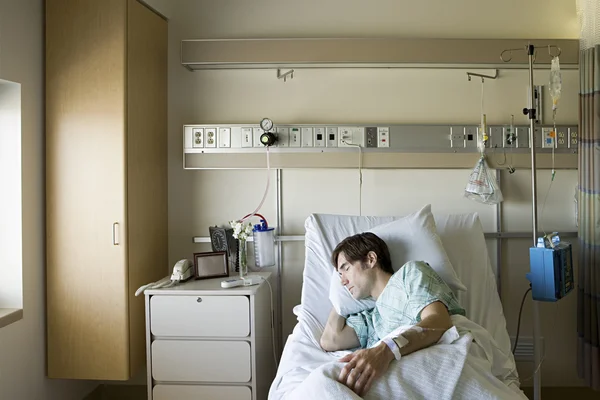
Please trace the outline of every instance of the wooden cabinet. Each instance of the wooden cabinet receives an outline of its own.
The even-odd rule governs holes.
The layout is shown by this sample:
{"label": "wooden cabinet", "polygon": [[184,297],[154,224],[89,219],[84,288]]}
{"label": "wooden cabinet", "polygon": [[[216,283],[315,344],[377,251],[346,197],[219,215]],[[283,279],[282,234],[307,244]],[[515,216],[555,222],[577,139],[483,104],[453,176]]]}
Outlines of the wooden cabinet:
{"label": "wooden cabinet", "polygon": [[[258,400],[266,399],[276,371],[273,351],[272,308],[272,295],[268,281],[263,281],[260,285],[225,289],[220,286],[221,279],[190,281],[172,288],[149,289],[145,291],[146,301],[148,400],[191,399],[221,400],[225,399]],[[270,273],[252,273],[266,279],[270,279]]]}
{"label": "wooden cabinet", "polygon": [[50,378],[127,380],[142,368],[145,361],[144,299],[133,295],[140,285],[163,278],[169,271],[167,250],[167,21],[140,2],[133,0],[46,0],[46,190],[47,296],[47,373]]}

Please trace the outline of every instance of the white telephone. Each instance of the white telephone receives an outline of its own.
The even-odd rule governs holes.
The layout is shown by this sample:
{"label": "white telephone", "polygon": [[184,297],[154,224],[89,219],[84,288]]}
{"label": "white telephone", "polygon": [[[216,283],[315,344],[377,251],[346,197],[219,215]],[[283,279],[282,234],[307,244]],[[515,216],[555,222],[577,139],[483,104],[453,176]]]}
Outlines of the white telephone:
{"label": "white telephone", "polygon": [[191,260],[187,259],[182,259],[176,263],[173,269],[173,272],[171,276],[171,281],[185,281],[193,276],[194,272],[194,266]]}
{"label": "white telephone", "polygon": [[194,265],[192,261],[188,259],[182,259],[175,264],[170,279],[168,276],[164,278],[159,281],[147,284],[142,286],[135,292],[135,296],[139,296],[144,291],[148,289],[167,288],[175,285],[180,282],[186,281],[194,275]]}

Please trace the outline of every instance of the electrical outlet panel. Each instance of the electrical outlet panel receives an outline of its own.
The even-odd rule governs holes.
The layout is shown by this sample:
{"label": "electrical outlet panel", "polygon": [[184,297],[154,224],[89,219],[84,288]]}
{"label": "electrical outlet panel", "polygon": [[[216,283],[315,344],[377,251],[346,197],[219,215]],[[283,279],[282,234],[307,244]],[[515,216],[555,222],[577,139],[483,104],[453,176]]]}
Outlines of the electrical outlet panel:
{"label": "electrical outlet panel", "polygon": [[300,128],[292,127],[294,128],[290,128],[289,137],[289,147],[301,147],[301,135]]}
{"label": "electrical outlet panel", "polygon": [[313,128],[310,128],[305,127],[301,128],[301,147],[313,147],[314,140],[313,133]]}
{"label": "electrical outlet panel", "polygon": [[326,137],[326,133],[325,128],[314,128],[314,146],[317,147],[325,147]]}
{"label": "electrical outlet panel", "polygon": [[277,136],[278,138],[276,143],[276,147],[289,147],[289,143],[290,129],[289,127],[277,127]]}
{"label": "electrical outlet panel", "polygon": [[568,148],[569,144],[569,129],[565,127],[557,127],[556,134],[556,147],[559,148]]}
{"label": "electrical outlet panel", "polygon": [[253,147],[253,129],[244,127],[243,129],[242,127],[241,142],[241,146],[242,148]]}
{"label": "electrical outlet panel", "polygon": [[338,128],[336,127],[330,127],[326,128],[326,147],[338,147]]}
{"label": "electrical outlet panel", "polygon": [[205,131],[205,147],[210,148],[216,148],[217,146],[217,133],[216,135],[217,129],[215,128],[206,128]]}
{"label": "electrical outlet panel", "polygon": [[356,144],[364,148],[365,144],[364,137],[365,129],[360,127],[340,127],[338,134],[338,147],[355,147]]}
{"label": "electrical outlet panel", "polygon": [[390,132],[389,127],[378,127],[377,130],[377,139],[378,143],[377,147],[390,147]]}
{"label": "electrical outlet panel", "polygon": [[576,128],[573,128],[569,129],[569,148],[572,148],[577,149],[578,147],[578,129]]}
{"label": "electrical outlet panel", "polygon": [[369,148],[376,148],[377,146],[377,128],[375,127],[367,127],[366,130],[366,147]]}
{"label": "electrical outlet panel", "polygon": [[231,129],[229,128],[220,128],[219,131],[218,144],[220,148],[230,148],[231,146]]}
{"label": "electrical outlet panel", "polygon": [[192,134],[193,138],[192,145],[193,148],[200,148],[204,147],[204,129],[202,128],[196,128],[192,129]]}
{"label": "electrical outlet panel", "polygon": [[465,146],[465,136],[464,127],[451,127],[450,130],[450,135],[451,147],[454,148],[464,148]]}

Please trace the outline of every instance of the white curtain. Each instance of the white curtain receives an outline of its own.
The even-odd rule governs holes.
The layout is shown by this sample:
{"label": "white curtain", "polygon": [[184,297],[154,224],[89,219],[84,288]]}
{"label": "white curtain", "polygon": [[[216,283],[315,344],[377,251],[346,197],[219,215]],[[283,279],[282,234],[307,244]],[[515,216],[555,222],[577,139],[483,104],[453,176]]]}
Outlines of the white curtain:
{"label": "white curtain", "polygon": [[579,19],[580,31],[580,49],[587,49],[595,46],[600,45],[600,0],[577,0],[577,14]]}

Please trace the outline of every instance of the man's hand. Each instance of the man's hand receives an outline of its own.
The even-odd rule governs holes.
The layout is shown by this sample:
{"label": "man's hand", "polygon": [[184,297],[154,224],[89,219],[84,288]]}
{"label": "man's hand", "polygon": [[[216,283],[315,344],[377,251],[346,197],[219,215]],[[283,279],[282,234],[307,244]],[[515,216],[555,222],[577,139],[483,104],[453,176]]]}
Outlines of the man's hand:
{"label": "man's hand", "polygon": [[384,374],[388,367],[390,362],[395,359],[394,355],[384,342],[376,347],[359,350],[344,357],[338,361],[349,363],[343,367],[338,380],[356,393],[357,395],[362,396],[369,390],[374,380],[378,378]]}

